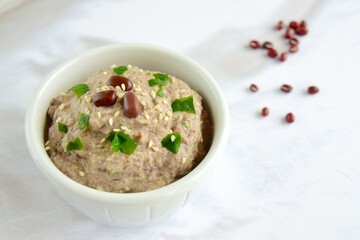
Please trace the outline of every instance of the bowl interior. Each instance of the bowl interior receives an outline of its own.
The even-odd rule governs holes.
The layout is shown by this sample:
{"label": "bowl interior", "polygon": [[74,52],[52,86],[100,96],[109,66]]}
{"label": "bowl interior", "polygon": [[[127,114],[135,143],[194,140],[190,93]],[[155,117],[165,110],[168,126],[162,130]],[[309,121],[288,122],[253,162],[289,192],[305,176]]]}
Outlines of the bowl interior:
{"label": "bowl interior", "polygon": [[[195,62],[184,56],[171,50],[153,46],[138,44],[121,44],[106,46],[94,49],[74,57],[51,72],[43,81],[38,88],[29,107],[26,119],[26,135],[30,151],[36,163],[48,178],[54,177],[61,178],[59,174],[62,174],[51,161],[44,149],[44,141],[43,134],[47,109],[52,98],[58,95],[60,91],[68,91],[74,84],[79,83],[85,80],[94,72],[103,69],[105,69],[114,64],[119,65],[135,65],[144,69],[164,72],[177,77],[185,81],[194,89],[200,93],[208,104],[214,123],[214,133],[213,142],[209,152],[205,159],[190,173],[178,181],[163,188],[171,188],[171,185],[179,185],[179,182],[191,182],[195,176],[206,169],[207,165],[211,160],[224,145],[227,137],[228,119],[228,110],[219,88],[213,78],[200,66]],[[76,186],[75,181],[62,179],[68,182],[65,184],[75,184],[74,187],[86,191],[100,191],[82,186]],[[67,178],[64,174],[62,178]]]}

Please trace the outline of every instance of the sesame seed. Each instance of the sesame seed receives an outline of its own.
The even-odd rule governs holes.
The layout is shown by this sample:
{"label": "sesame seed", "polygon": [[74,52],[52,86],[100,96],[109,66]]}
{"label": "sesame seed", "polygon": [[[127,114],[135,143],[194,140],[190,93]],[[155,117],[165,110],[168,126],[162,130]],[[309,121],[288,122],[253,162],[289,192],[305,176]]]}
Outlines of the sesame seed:
{"label": "sesame seed", "polygon": [[153,91],[150,92],[152,98],[155,99],[156,97],[156,93]]}
{"label": "sesame seed", "polygon": [[89,96],[85,96],[85,98],[86,102],[90,103],[92,100],[93,99]]}
{"label": "sesame seed", "polygon": [[171,111],[167,111],[166,114],[167,116],[171,117],[172,116],[172,112]]}
{"label": "sesame seed", "polygon": [[100,143],[104,143],[106,140],[107,139],[103,138],[100,140]]}
{"label": "sesame seed", "polygon": [[149,119],[149,115],[146,113],[144,113],[144,115],[145,119]]}
{"label": "sesame seed", "polygon": [[143,72],[143,69],[139,69],[139,72]]}
{"label": "sesame seed", "polygon": [[90,115],[90,110],[87,109],[84,113],[87,115]]}
{"label": "sesame seed", "polygon": [[141,91],[141,95],[146,96],[147,94],[148,93],[142,92]]}
{"label": "sesame seed", "polygon": [[105,85],[100,88],[104,91],[109,90],[111,89],[107,86]]}
{"label": "sesame seed", "polygon": [[115,68],[116,66],[116,64],[114,64],[109,67],[111,68]]}
{"label": "sesame seed", "polygon": [[101,118],[101,112],[97,112],[98,117]]}
{"label": "sesame seed", "polygon": [[115,117],[119,116],[120,112],[121,111],[117,111],[114,113],[114,117]]}
{"label": "sesame seed", "polygon": [[121,130],[119,129],[113,129],[114,132],[119,132]]}
{"label": "sesame seed", "polygon": [[171,138],[171,142],[174,142],[176,140],[176,136],[175,135],[171,135],[170,140]]}
{"label": "sesame seed", "polygon": [[166,115],[164,118],[164,121],[168,121],[169,119],[168,115],[167,117]]}
{"label": "sesame seed", "polygon": [[108,121],[110,126],[114,125],[113,124],[113,119],[111,118],[110,117],[109,121]]}
{"label": "sesame seed", "polygon": [[143,101],[141,101],[140,104],[145,107],[146,105],[147,104]]}
{"label": "sesame seed", "polygon": [[164,118],[164,114],[162,113],[160,113],[158,117],[160,121],[161,120]]}
{"label": "sesame seed", "polygon": [[132,67],[132,65],[127,65],[127,66],[130,70]]}
{"label": "sesame seed", "polygon": [[62,103],[59,107],[59,109],[60,111],[64,109],[65,105]]}
{"label": "sesame seed", "polygon": [[153,148],[152,146],[152,150],[156,152],[158,152],[160,149],[158,147],[154,146]]}
{"label": "sesame seed", "polygon": [[156,119],[152,120],[156,123],[158,123],[158,119]]}
{"label": "sesame seed", "polygon": [[82,171],[80,171],[78,172],[81,177],[85,176],[85,173]]}
{"label": "sesame seed", "polygon": [[85,113],[89,111],[88,107],[87,109],[86,107],[83,112]]}
{"label": "sesame seed", "polygon": [[167,104],[168,103],[166,99],[164,99],[163,102],[165,104]]}
{"label": "sesame seed", "polygon": [[137,87],[136,86],[134,82],[133,84],[133,88]]}
{"label": "sesame seed", "polygon": [[60,92],[61,97],[62,96],[65,96],[67,94],[64,92]]}
{"label": "sesame seed", "polygon": [[172,83],[175,83],[175,79],[172,77],[170,78]]}
{"label": "sesame seed", "polygon": [[132,130],[128,129],[124,131],[124,133],[129,135],[131,132],[131,131]]}
{"label": "sesame seed", "polygon": [[187,163],[186,162],[186,157],[182,157],[181,162],[183,164]]}
{"label": "sesame seed", "polygon": [[46,146],[45,149],[47,151],[51,149],[51,147],[50,146]]}
{"label": "sesame seed", "polygon": [[123,92],[116,92],[116,95],[119,96],[117,97],[121,99],[123,96],[124,95]]}
{"label": "sesame seed", "polygon": [[125,91],[126,89],[126,87],[124,83],[120,83],[122,84],[120,85],[122,90]]}
{"label": "sesame seed", "polygon": [[49,140],[47,140],[45,144],[45,146],[49,145]]}
{"label": "sesame seed", "polygon": [[143,90],[139,87],[138,87],[134,89],[136,92],[141,92]]}
{"label": "sesame seed", "polygon": [[150,140],[148,144],[148,146],[150,149],[153,145],[153,140]]}
{"label": "sesame seed", "polygon": [[125,131],[129,129],[125,126],[121,126],[120,128]]}
{"label": "sesame seed", "polygon": [[106,71],[104,71],[103,74],[106,75],[109,73]]}
{"label": "sesame seed", "polygon": [[62,120],[62,118],[60,117],[58,118],[57,118],[56,122],[61,122]]}
{"label": "sesame seed", "polygon": [[121,90],[120,86],[117,85],[115,88],[117,90]]}
{"label": "sesame seed", "polygon": [[97,94],[98,93],[102,90],[98,87],[96,89]]}
{"label": "sesame seed", "polygon": [[171,133],[173,133],[173,130],[171,129],[168,131]]}
{"label": "sesame seed", "polygon": [[154,106],[154,109],[160,111],[158,112],[162,112],[162,110],[163,110],[159,104],[158,104]]}

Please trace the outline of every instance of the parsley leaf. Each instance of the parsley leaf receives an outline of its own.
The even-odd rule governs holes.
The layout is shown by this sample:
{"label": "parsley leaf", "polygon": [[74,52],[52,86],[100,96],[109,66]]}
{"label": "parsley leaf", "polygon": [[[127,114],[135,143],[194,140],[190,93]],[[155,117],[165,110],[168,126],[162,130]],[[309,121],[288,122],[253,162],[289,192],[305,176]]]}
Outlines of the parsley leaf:
{"label": "parsley leaf", "polygon": [[127,66],[119,66],[115,68],[114,67],[113,71],[115,74],[123,76],[122,75],[128,70]]}
{"label": "parsley leaf", "polygon": [[78,85],[74,85],[71,89],[71,91],[72,91],[76,94],[78,98],[82,96],[84,94],[89,91],[89,88],[87,84],[76,84]]}
{"label": "parsley leaf", "polygon": [[89,123],[90,116],[86,114],[82,113],[79,114],[78,125],[78,129],[81,130],[86,129],[88,127]]}
{"label": "parsley leaf", "polygon": [[153,73],[154,79],[153,79],[148,80],[149,87],[150,86],[158,86],[159,88],[157,92],[157,95],[160,97],[164,97],[163,86],[166,86],[168,82],[169,76],[167,74],[159,73],[155,73],[154,75]]}
{"label": "parsley leaf", "polygon": [[66,125],[60,122],[57,122],[58,129],[60,132],[67,133],[68,131],[68,129]]}
{"label": "parsley leaf", "polygon": [[83,145],[79,137],[77,137],[73,140],[75,141],[69,141],[66,148],[66,151],[78,150],[82,150],[83,146]]}
{"label": "parsley leaf", "polygon": [[130,155],[134,152],[137,147],[137,143],[126,134],[121,132],[117,132],[111,131],[109,134],[109,135],[106,140],[111,141],[111,149],[113,152],[117,152],[119,151],[125,154]]}
{"label": "parsley leaf", "polygon": [[180,145],[182,141],[182,138],[179,132],[175,132],[168,134],[161,142],[162,146],[164,147],[175,154],[179,151]]}
{"label": "parsley leaf", "polygon": [[179,112],[179,111],[183,112],[187,112],[195,114],[196,113],[195,110],[193,100],[193,96],[189,96],[187,97],[174,100],[171,106],[174,113],[175,112]]}

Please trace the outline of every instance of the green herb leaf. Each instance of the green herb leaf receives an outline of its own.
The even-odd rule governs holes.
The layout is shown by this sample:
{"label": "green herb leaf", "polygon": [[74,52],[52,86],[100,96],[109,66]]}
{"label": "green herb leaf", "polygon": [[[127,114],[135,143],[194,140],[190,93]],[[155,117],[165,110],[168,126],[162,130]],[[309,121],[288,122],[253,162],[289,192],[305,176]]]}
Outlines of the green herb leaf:
{"label": "green herb leaf", "polygon": [[78,98],[82,96],[84,94],[89,91],[89,88],[87,84],[76,84],[78,85],[74,85],[71,89],[71,91],[72,91],[76,94]]}
{"label": "green herb leaf", "polygon": [[77,137],[73,140],[75,141],[69,141],[66,148],[66,151],[78,150],[82,150],[83,146],[83,145],[79,137]]}
{"label": "green herb leaf", "polygon": [[115,74],[123,76],[122,75],[128,70],[127,66],[119,66],[115,68],[114,67],[113,71]]}
{"label": "green herb leaf", "polygon": [[157,73],[152,75],[154,76],[154,79],[147,80],[149,81],[148,82],[149,86],[158,86],[159,88],[157,92],[157,95],[160,97],[164,97],[163,86],[166,86],[169,78],[167,74]]}
{"label": "green herb leaf", "polygon": [[187,97],[174,100],[171,106],[174,113],[175,112],[179,112],[179,111],[183,112],[196,113],[195,110],[193,100],[193,96],[189,96]]}
{"label": "green herb leaf", "polygon": [[137,143],[126,134],[125,134],[121,132],[117,132],[111,131],[113,132],[110,132],[108,137],[107,138],[108,141],[111,141],[111,150],[115,152],[117,152],[119,151],[128,155],[130,155],[134,152],[137,147]]}
{"label": "green herb leaf", "polygon": [[65,133],[69,132],[68,131],[68,129],[66,125],[60,122],[57,122],[58,128],[59,131]]}
{"label": "green herb leaf", "polygon": [[182,141],[182,138],[179,132],[174,132],[172,133],[167,135],[161,142],[162,146],[164,147],[175,154],[178,152]]}
{"label": "green herb leaf", "polygon": [[78,125],[78,129],[81,130],[86,129],[88,127],[89,123],[90,116],[83,113],[81,113],[79,114]]}

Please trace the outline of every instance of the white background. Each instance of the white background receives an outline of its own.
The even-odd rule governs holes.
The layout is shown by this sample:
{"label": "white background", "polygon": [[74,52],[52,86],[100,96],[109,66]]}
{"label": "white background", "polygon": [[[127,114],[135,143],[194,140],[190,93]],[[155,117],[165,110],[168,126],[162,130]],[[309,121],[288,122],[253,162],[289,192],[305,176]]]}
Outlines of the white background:
{"label": "white background", "polygon": [[[199,0],[147,0],[97,1],[81,0],[43,1],[2,0],[0,6],[0,239],[222,239],[293,240],[299,239],[360,240],[360,0],[270,0],[223,0],[219,1]],[[208,181],[201,187],[184,208],[171,218],[152,226],[144,228],[121,229],[98,224],[86,218],[67,205],[35,166],[27,150],[24,137],[24,118],[27,105],[37,85],[47,73],[60,63],[78,53],[100,45],[123,42],[135,42],[150,43],[174,49],[191,57],[210,71],[221,86],[228,102],[231,114],[231,136],[223,157]],[[309,34],[301,39],[299,53],[291,55],[285,63],[266,58],[263,50],[250,50],[247,46],[250,39],[272,40],[279,49],[285,50],[287,45],[278,31],[273,30],[274,24],[281,19],[288,21],[306,19],[309,23]],[[291,94],[284,94],[278,90],[282,83],[290,83],[295,88]],[[286,124],[282,119],[287,112],[293,112],[297,118],[294,124]],[[320,93],[311,97],[305,93],[309,85],[320,86]],[[266,118],[259,117],[258,113],[263,106],[270,107],[270,115]],[[248,92],[248,86],[252,83],[258,84],[261,90],[255,94]]]}

